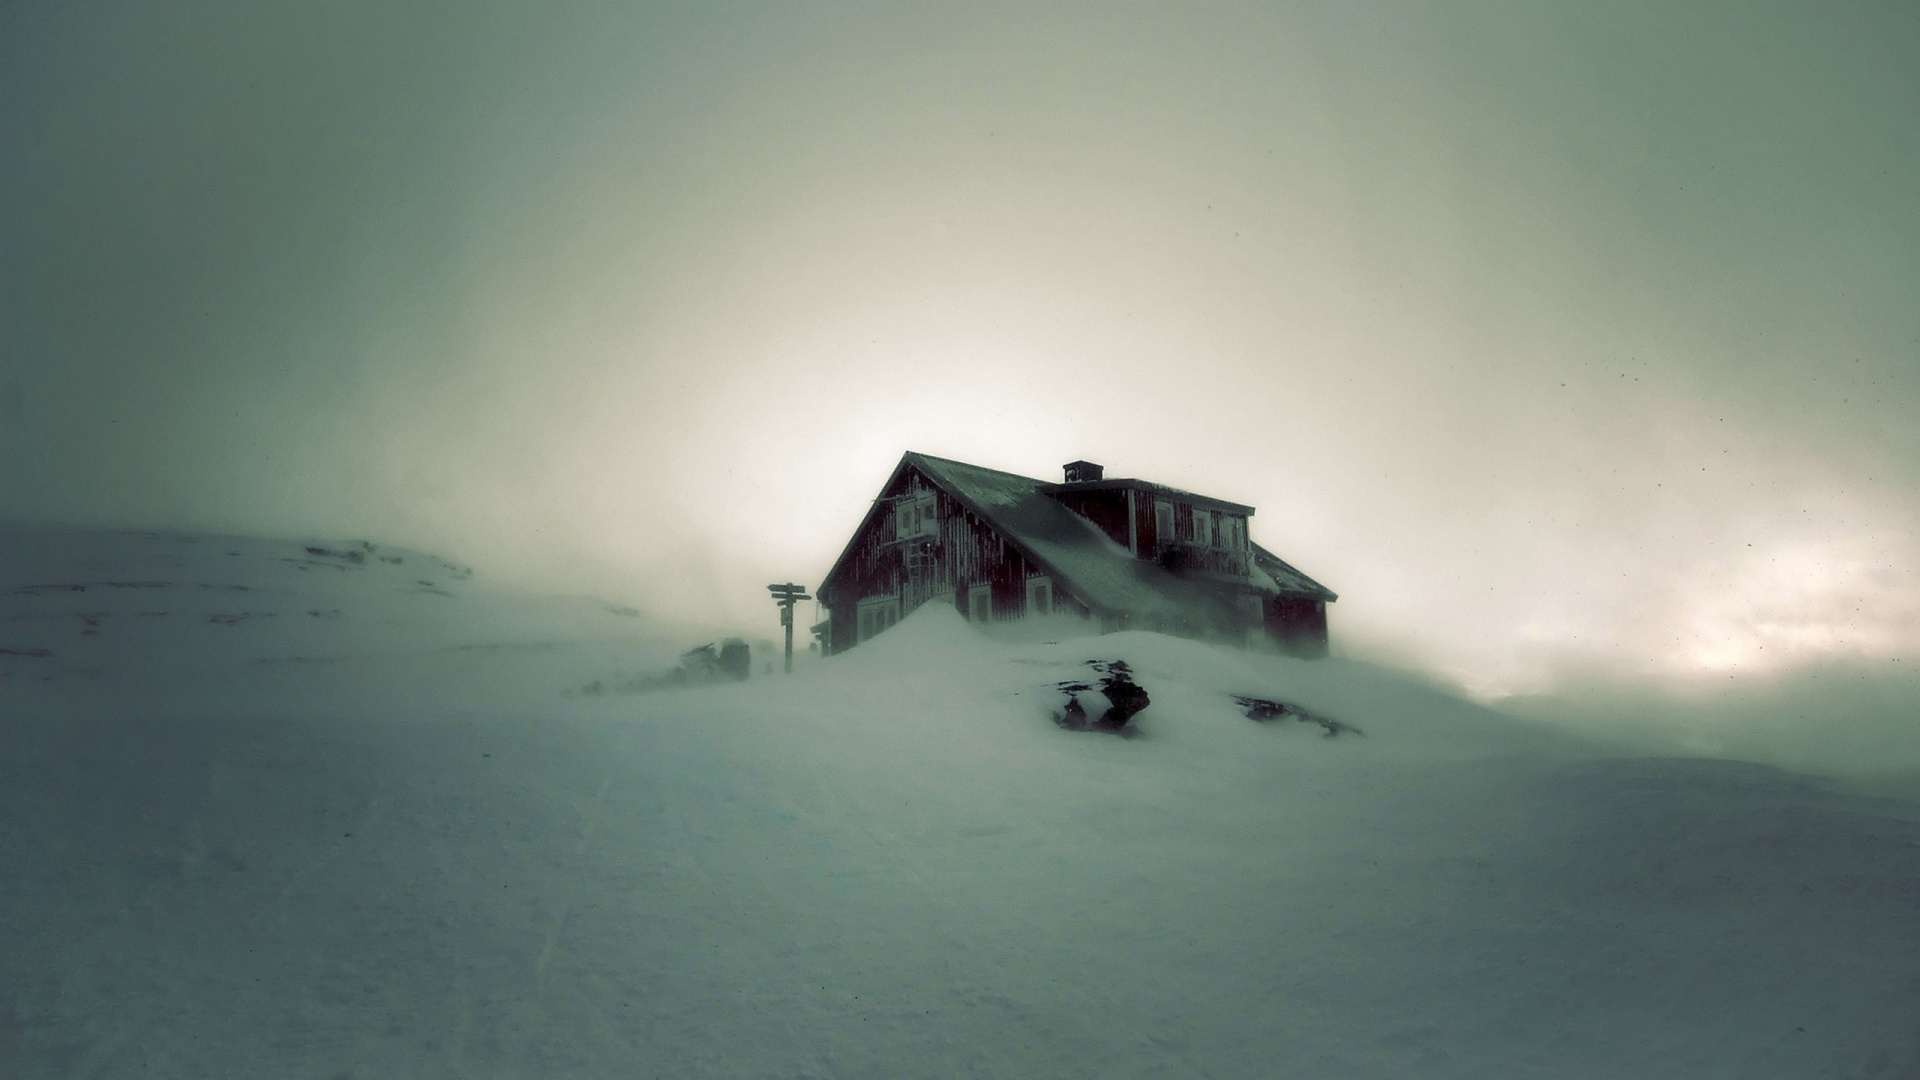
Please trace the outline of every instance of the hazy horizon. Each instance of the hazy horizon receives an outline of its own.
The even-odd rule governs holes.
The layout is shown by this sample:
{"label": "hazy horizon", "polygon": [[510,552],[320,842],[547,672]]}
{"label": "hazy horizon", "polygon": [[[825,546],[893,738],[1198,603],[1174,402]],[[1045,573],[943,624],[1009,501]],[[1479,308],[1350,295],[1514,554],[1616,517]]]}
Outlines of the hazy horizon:
{"label": "hazy horizon", "polygon": [[1338,648],[1415,665],[1489,696],[1623,684],[1748,687],[1914,662],[1920,637],[1920,201],[1920,12],[1908,5],[1344,5],[797,7],[133,3],[9,5],[0,30],[0,519],[377,539],[434,549],[511,580],[632,600],[665,620],[773,624],[766,581],[818,581],[902,451],[917,450],[1049,479],[1069,459],[1257,506],[1252,536],[1341,594],[1331,616]]}

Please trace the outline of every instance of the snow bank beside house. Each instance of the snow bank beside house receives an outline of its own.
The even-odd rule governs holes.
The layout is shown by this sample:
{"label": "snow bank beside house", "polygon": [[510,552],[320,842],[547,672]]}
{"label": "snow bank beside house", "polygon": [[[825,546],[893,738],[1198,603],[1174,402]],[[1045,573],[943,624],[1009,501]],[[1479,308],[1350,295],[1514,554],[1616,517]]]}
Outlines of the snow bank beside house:
{"label": "snow bank beside house", "polygon": [[[121,607],[93,635],[45,594],[0,590],[7,635],[58,625],[53,657],[0,655],[0,957],[0,1074],[24,1076],[948,1076],[1727,1077],[1900,1076],[1920,1065],[1920,813],[1907,801],[1859,799],[1816,781],[1734,761],[1616,758],[1393,673],[1340,662],[1297,662],[1140,633],[1023,644],[979,636],[954,613],[930,606],[873,641],[785,678],[618,697],[561,696],[601,665],[622,664],[615,616],[575,602],[518,601],[474,587],[421,596],[374,572],[284,570],[263,558],[247,592],[281,590],[282,612],[326,593],[346,615],[332,628],[264,619],[190,623],[111,646]],[[1059,684],[1094,661],[1124,660],[1153,697],[1133,739],[1059,729],[1049,717]],[[43,565],[56,578],[116,580],[158,548],[103,539],[83,566]],[[1364,736],[1327,738],[1315,724],[1248,720],[1240,695],[1286,700],[1355,725]]]}
{"label": "snow bank beside house", "polygon": [[873,680],[897,682],[910,670],[916,684],[981,714],[1005,712],[1009,717],[1052,707],[1050,688],[1067,679],[1087,677],[1089,661],[1124,661],[1155,701],[1140,723],[1143,736],[1174,745],[1194,744],[1231,753],[1249,738],[1263,738],[1236,698],[1257,697],[1292,703],[1353,725],[1370,737],[1321,752],[1338,760],[1452,760],[1512,754],[1561,755],[1591,753],[1580,740],[1544,723],[1519,719],[1474,704],[1407,674],[1345,660],[1305,660],[1140,631],[1100,635],[1071,618],[1046,621],[1048,634],[1009,634],[996,627],[982,634],[946,605],[929,604],[915,611],[894,630],[805,672],[809,681],[854,682],[869,690]]}

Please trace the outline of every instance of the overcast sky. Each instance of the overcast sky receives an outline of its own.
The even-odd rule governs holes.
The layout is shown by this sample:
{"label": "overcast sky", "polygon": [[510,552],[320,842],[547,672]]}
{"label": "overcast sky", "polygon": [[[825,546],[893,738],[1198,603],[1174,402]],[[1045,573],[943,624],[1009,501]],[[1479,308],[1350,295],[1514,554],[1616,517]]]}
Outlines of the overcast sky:
{"label": "overcast sky", "polygon": [[765,582],[818,581],[903,449],[1045,476],[1072,459],[1258,506],[1253,536],[1340,593],[1333,633],[1347,649],[1421,663],[1486,694],[1542,688],[1576,670],[1672,680],[1760,676],[1815,662],[1920,663],[1920,13],[1913,3],[788,4],[15,2],[0,13],[0,517],[392,540],[437,549],[500,576],[631,599],[667,618],[774,625]]}

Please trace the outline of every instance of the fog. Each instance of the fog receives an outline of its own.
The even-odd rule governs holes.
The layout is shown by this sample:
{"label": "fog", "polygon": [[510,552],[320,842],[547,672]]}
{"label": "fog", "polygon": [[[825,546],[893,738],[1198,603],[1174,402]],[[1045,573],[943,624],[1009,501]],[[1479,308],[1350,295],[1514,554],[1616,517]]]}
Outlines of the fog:
{"label": "fog", "polygon": [[771,625],[764,582],[819,579],[903,449],[1039,476],[1074,458],[1259,507],[1252,536],[1340,592],[1332,632],[1347,654],[1406,662],[1485,695],[1576,693],[1751,693],[1834,669],[1878,679],[1920,644],[1920,303],[1920,16],[1911,5],[1191,5],[961,5],[7,4],[0,32],[0,518],[377,539],[437,550],[503,578],[632,601],[664,619]]}

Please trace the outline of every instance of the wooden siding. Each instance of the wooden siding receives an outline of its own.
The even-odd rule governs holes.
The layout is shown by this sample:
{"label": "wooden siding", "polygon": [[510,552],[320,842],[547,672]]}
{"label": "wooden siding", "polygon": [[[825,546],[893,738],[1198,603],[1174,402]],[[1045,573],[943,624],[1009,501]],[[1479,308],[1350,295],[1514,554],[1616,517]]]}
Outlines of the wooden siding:
{"label": "wooden siding", "polygon": [[1074,491],[1070,486],[1057,492],[1056,497],[1062,504],[1093,523],[1124,549],[1130,545],[1127,517],[1128,493],[1125,489],[1105,489],[1089,491]]}
{"label": "wooden siding", "polygon": [[[878,498],[818,595],[828,617],[823,646],[830,652],[841,652],[862,640],[860,618],[863,607],[873,614],[868,636],[892,624],[878,605],[903,617],[927,602],[944,602],[968,618],[972,591],[987,587],[991,621],[1017,619],[1027,615],[1031,580],[1046,573],[992,526],[980,520],[907,459]],[[1287,651],[1306,656],[1326,656],[1328,637],[1325,600],[1315,596],[1262,594],[1247,576],[1254,556],[1242,507],[1181,499],[1180,493],[1121,485],[1084,491],[1072,485],[1045,485],[1045,493],[1093,524],[1123,549],[1133,546],[1138,558],[1153,561],[1217,595],[1240,614],[1235,620],[1136,619],[1126,613],[1110,613],[1101,620],[1103,629],[1143,628],[1206,636],[1232,636],[1253,630]],[[1053,580],[1051,590],[1053,610],[1088,616],[1070,581]],[[1195,509],[1215,514],[1206,543],[1195,526]],[[1161,530],[1158,506],[1170,508],[1170,529]]]}
{"label": "wooden siding", "polygon": [[1136,554],[1140,558],[1157,559],[1161,550],[1162,539],[1159,535],[1155,505],[1155,497],[1149,492],[1142,491],[1135,494],[1134,505],[1134,521],[1138,546]]}
{"label": "wooden siding", "polygon": [[[838,653],[858,643],[858,607],[861,600],[883,596],[898,596],[902,618],[926,602],[946,602],[966,617],[968,589],[983,583],[990,587],[994,620],[1019,618],[1025,614],[1028,577],[1044,573],[997,533],[912,467],[903,470],[881,495],[879,508],[856,538],[831,589],[820,596],[830,620],[828,651]],[[932,497],[937,528],[930,534],[900,538],[896,517],[902,507]],[[1054,610],[1086,614],[1086,608],[1057,581],[1052,590]]]}
{"label": "wooden siding", "polygon": [[[1142,491],[1136,497],[1135,523],[1139,540],[1139,555],[1178,573],[1244,582],[1249,574],[1251,551],[1245,515],[1216,512],[1213,540],[1207,544],[1196,543],[1195,506]],[[1172,536],[1159,536],[1158,519],[1154,506],[1156,498],[1173,504],[1174,531]],[[1238,544],[1234,547],[1221,547],[1221,530],[1230,528]]]}
{"label": "wooden siding", "polygon": [[1324,657],[1328,654],[1329,634],[1324,602],[1313,597],[1283,596],[1266,597],[1263,613],[1266,630],[1271,640],[1284,651],[1303,657],[1314,658]]}

